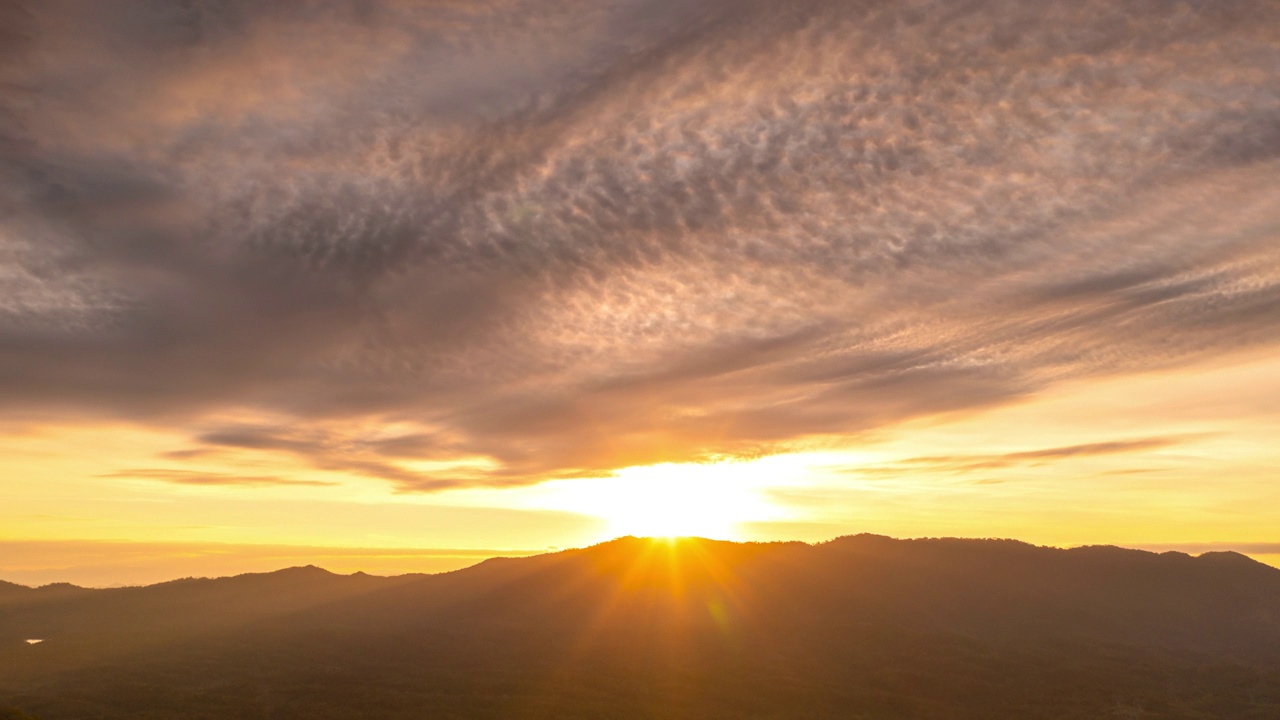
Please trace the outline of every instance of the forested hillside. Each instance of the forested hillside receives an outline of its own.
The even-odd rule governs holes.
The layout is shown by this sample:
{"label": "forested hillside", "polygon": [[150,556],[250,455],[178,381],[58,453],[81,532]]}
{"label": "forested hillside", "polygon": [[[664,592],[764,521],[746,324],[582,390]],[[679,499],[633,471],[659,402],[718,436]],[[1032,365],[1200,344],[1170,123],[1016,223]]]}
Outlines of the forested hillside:
{"label": "forested hillside", "polygon": [[1280,718],[1280,571],[1229,552],[1193,557],[1100,547],[1058,550],[1009,541],[899,540],[863,535],[817,545],[621,539],[595,547],[527,558],[493,560],[450,574],[388,578],[334,575],[314,567],[212,580],[185,580],[142,588],[91,590],[57,586],[0,593],[0,702],[49,720],[80,718],[874,718],[879,719]]}

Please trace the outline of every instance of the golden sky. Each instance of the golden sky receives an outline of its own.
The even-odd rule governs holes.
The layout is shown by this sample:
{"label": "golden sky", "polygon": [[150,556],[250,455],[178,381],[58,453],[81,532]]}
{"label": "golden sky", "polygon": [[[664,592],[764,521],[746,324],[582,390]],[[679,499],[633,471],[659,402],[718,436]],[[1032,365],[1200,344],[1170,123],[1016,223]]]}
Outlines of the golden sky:
{"label": "golden sky", "polygon": [[0,1],[0,580],[115,584],[315,563],[340,571],[440,571],[489,556],[582,545],[626,533],[820,541],[844,534],[998,536],[1056,545],[1112,543],[1157,549],[1238,549],[1272,563],[1280,552],[1280,202],[1280,6],[1262,0],[1228,3],[931,1],[777,3],[718,0],[502,0],[303,3]]}

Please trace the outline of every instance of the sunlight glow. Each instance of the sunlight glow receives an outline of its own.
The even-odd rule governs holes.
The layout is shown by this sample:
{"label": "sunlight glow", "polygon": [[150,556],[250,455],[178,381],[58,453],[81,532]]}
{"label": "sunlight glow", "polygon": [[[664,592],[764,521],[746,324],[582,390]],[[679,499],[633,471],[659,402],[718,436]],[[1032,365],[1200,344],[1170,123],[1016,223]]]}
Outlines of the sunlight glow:
{"label": "sunlight glow", "polygon": [[806,464],[802,457],[781,455],[750,461],[731,460],[708,463],[670,463],[623,468],[610,478],[546,482],[544,501],[547,506],[602,518],[607,522],[609,536],[631,535],[653,537],[695,536],[716,539],[740,539],[739,524],[784,519],[787,513],[768,499],[766,490],[794,481],[805,474]]}

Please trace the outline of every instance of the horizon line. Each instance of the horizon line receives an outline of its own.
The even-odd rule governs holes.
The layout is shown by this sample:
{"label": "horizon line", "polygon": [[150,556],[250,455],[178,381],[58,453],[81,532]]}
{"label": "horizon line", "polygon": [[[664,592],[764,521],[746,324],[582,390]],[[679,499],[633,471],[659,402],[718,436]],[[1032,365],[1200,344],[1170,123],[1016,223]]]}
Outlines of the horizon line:
{"label": "horizon line", "polygon": [[[379,547],[373,546],[343,546],[209,542],[156,542],[121,540],[0,540],[0,548],[15,545],[48,545],[127,546],[177,549],[201,547],[303,551],[299,554],[318,556],[316,561],[345,557],[398,558],[476,559],[472,563],[443,570],[382,573],[359,569],[348,572],[336,571],[315,562],[280,566],[270,569],[207,575],[187,575],[140,583],[84,584],[68,580],[57,580],[33,584],[8,579],[10,570],[0,570],[0,582],[32,589],[54,586],[70,586],[83,589],[106,589],[139,588],[186,580],[214,580],[251,575],[266,575],[299,568],[315,568],[333,575],[345,577],[360,575],[383,578],[446,574],[474,567],[488,560],[503,558],[524,558],[590,549],[627,539],[652,542],[697,541],[739,545],[766,544],[800,544],[815,547],[847,538],[876,537],[899,542],[922,541],[1012,542],[1033,547],[1066,551],[1092,547],[1105,547],[1157,554],[1176,553],[1195,558],[1211,553],[1232,552],[1264,565],[1280,569],[1280,543],[1213,541],[1209,542],[1120,544],[1114,543],[1042,544],[1011,537],[937,536],[899,537],[870,532],[842,534],[822,541],[784,540],[729,540],[696,536],[647,536],[623,535],[575,547],[550,547],[535,549]],[[52,568],[28,568],[12,571],[22,574],[83,570],[93,565],[76,567]],[[1271,562],[1257,556],[1277,558]]]}

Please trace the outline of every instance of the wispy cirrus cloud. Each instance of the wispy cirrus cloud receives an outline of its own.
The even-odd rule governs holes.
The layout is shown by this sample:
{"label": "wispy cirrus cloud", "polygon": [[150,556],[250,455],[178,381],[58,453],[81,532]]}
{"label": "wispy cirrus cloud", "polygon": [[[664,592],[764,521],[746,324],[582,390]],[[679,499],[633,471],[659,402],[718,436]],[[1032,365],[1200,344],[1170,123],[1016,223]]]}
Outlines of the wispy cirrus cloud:
{"label": "wispy cirrus cloud", "polygon": [[102,474],[101,477],[150,480],[181,485],[204,486],[331,486],[336,483],[320,481],[295,479],[271,475],[252,475],[225,473],[211,473],[190,471],[177,469],[141,468]]}
{"label": "wispy cirrus cloud", "polygon": [[[1115,455],[1142,454],[1155,450],[1162,450],[1185,442],[1191,438],[1154,437],[1147,438],[1090,443],[993,454],[967,454],[907,457],[892,463],[847,468],[846,472],[861,474],[904,474],[922,471],[966,473],[1030,465],[1039,465],[1069,460]],[[1122,472],[1134,472],[1130,469]]]}
{"label": "wispy cirrus cloud", "polygon": [[[170,460],[225,451],[295,455],[316,467],[382,478],[407,491],[598,473],[623,465],[770,451],[813,436],[846,437],[914,418],[1002,405],[1064,380],[1182,364],[1273,344],[1280,315],[1280,89],[1280,8],[1262,0],[1221,2],[768,2],[593,0],[271,5],[227,0],[188,3],[132,2],[4,3],[0,81],[0,385],[7,414],[64,421],[107,416],[190,428],[191,446],[172,449]],[[423,472],[408,461],[447,463],[487,457],[484,469]],[[407,428],[395,437],[351,431],[352,423]],[[248,413],[276,419],[252,428],[223,419]]]}

